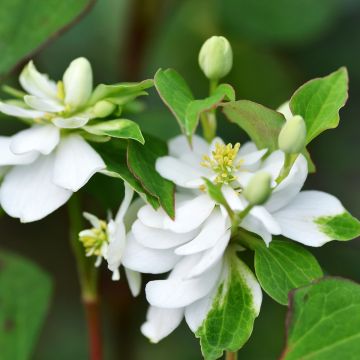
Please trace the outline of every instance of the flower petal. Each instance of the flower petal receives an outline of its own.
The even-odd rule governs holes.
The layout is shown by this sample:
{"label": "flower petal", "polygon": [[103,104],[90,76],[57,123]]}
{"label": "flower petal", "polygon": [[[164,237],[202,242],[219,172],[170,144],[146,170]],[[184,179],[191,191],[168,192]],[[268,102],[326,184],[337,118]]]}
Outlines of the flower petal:
{"label": "flower petal", "polygon": [[79,128],[87,124],[91,117],[90,115],[86,114],[78,114],[71,117],[66,118],[58,117],[54,118],[52,121],[54,125],[60,128],[68,129],[72,129]]}
{"label": "flower petal", "polygon": [[0,112],[1,112],[7,115],[12,116],[23,118],[31,118],[31,119],[44,117],[45,113],[44,112],[35,110],[27,109],[26,109],[22,107],[10,104],[5,103],[0,101]]}
{"label": "flower petal", "polygon": [[43,98],[49,98],[57,99],[57,87],[56,83],[48,78],[48,75],[39,73],[31,60],[25,67],[21,73],[19,79],[21,86],[30,94]]}
{"label": "flower petal", "polygon": [[121,264],[126,244],[127,239],[126,237],[126,233],[124,224],[120,222],[116,224],[113,220],[110,220],[108,224],[108,231],[110,240],[105,253],[104,252],[104,256],[107,261],[109,270],[115,273],[117,272]]}
{"label": "flower petal", "polygon": [[157,343],[171,333],[178,327],[182,320],[184,315],[184,308],[174,309],[166,309],[150,306],[148,310],[146,318],[146,322],[141,326],[141,331],[143,335],[150,339],[151,343]]}
{"label": "flower petal", "polygon": [[277,235],[281,234],[281,229],[279,225],[272,215],[262,206],[256,206],[251,209],[250,214],[255,217],[262,222],[266,229],[272,234]]}
{"label": "flower petal", "polygon": [[64,110],[64,106],[59,102],[52,99],[48,99],[39,97],[32,95],[28,95],[24,96],[24,102],[30,107],[37,110],[47,112],[59,112]]}
{"label": "flower petal", "polygon": [[285,155],[281,150],[277,150],[272,153],[265,159],[261,168],[261,170],[270,174],[274,182],[276,180],[280,173],[283,167],[285,159]]}
{"label": "flower petal", "polygon": [[83,215],[85,219],[89,221],[91,225],[95,228],[100,228],[101,224],[99,218],[96,216],[92,214],[87,212],[83,212]]}
{"label": "flower petal", "polygon": [[271,233],[267,230],[263,223],[258,219],[250,214],[244,218],[240,225],[240,227],[241,227],[260,236],[268,246],[272,239],[272,237]]}
{"label": "flower petal", "polygon": [[127,211],[129,207],[132,200],[134,194],[134,190],[125,182],[124,183],[124,189],[125,191],[124,198],[117,213],[115,220],[117,223],[120,221],[122,222]]}
{"label": "flower petal", "polygon": [[104,162],[95,150],[79,135],[70,135],[61,140],[57,150],[56,155],[53,178],[54,183],[66,189],[77,191],[88,182],[89,179],[97,172],[105,168],[106,166]]}
{"label": "flower petal", "polygon": [[130,290],[133,296],[135,297],[139,295],[141,290],[141,275],[140,273],[129,269],[125,267],[125,272]]}
{"label": "flower petal", "polygon": [[288,101],[279,106],[280,107],[276,110],[280,113],[283,114],[286,120],[289,120],[293,115],[290,109],[289,102],[290,101]]}
{"label": "flower petal", "polygon": [[58,144],[60,140],[60,134],[59,129],[52,125],[36,125],[25,130],[21,131],[13,136],[10,144],[10,148],[13,153],[18,155],[23,154],[29,153],[34,151],[39,152],[44,155],[50,154]]}
{"label": "flower petal", "polygon": [[147,248],[137,242],[135,238],[131,232],[128,235],[127,243],[122,260],[123,265],[131,270],[138,271],[142,273],[150,273],[154,274],[163,273],[171,270],[178,261],[180,257],[174,254],[173,250],[158,250]]}
{"label": "flower petal", "polygon": [[197,135],[194,135],[192,139],[192,146],[190,147],[188,140],[184,135],[180,135],[168,141],[169,154],[170,156],[179,157],[187,152],[192,152],[196,154],[201,157],[202,155],[207,154],[209,146],[205,140]]}
{"label": "flower petal", "polygon": [[279,211],[274,213],[273,215],[280,225],[282,230],[282,235],[306,245],[317,247],[322,245],[329,241],[334,240],[331,236],[322,232],[320,226],[315,222],[318,218],[330,216],[339,215],[346,211],[340,201],[335,197],[326,193],[318,191],[302,191],[293,200],[293,201]]}
{"label": "flower petal", "polygon": [[268,150],[267,149],[264,149],[242,155],[239,154],[236,160],[241,162],[241,167],[243,168],[248,166],[253,165],[260,161],[262,157],[266,154]]}
{"label": "flower petal", "polygon": [[221,190],[224,197],[226,201],[230,207],[233,211],[240,211],[244,210],[247,205],[247,204],[246,200],[242,197],[241,197],[239,193],[231,187],[229,186],[222,186]]}
{"label": "flower petal", "polygon": [[27,164],[31,163],[36,160],[39,155],[37,152],[34,152],[21,155],[17,155],[13,153],[10,149],[10,145],[12,141],[13,137],[6,137],[0,136],[0,166],[12,165],[23,164]]}
{"label": "flower petal", "polygon": [[54,162],[54,155],[48,156],[41,156],[33,163],[29,165],[15,166],[5,177],[0,189],[0,199],[1,205],[6,212],[11,216],[19,218],[23,222],[29,222],[38,220],[43,218],[57,209],[65,203],[73,193],[58,186],[52,182],[52,178]]}

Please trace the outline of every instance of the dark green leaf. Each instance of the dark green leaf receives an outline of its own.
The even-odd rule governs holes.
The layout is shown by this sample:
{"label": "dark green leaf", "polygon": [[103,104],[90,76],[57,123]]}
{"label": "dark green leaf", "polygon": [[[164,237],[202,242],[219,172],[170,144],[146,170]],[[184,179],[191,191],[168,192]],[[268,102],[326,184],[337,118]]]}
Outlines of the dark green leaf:
{"label": "dark green leaf", "polygon": [[186,110],[191,101],[194,100],[192,93],[186,82],[181,75],[174,70],[170,69],[165,70],[159,69],[155,75],[154,79],[156,88],[160,96],[165,104],[166,104],[177,120],[183,132],[185,133],[186,123]]}
{"label": "dark green leaf", "polygon": [[337,360],[341,359],[352,360],[359,360],[360,348],[360,285],[348,280],[329,277],[311,285],[296,290],[291,294],[291,298],[287,321],[287,342],[281,360]]}
{"label": "dark green leaf", "polygon": [[255,267],[256,275],[263,289],[276,301],[284,305],[288,304],[288,295],[291,290],[308,284],[323,275],[321,268],[314,256],[306,249],[295,242],[273,238],[268,248],[264,245],[255,247]]}
{"label": "dark green leaf", "polygon": [[339,111],[345,104],[348,97],[348,74],[346,68],[343,67],[338,70],[325,77],[311,80],[299,88],[293,95],[290,101],[290,107],[293,114],[300,115],[304,118],[307,128],[307,144],[325,130],[337,127],[339,123]]}
{"label": "dark green leaf", "polygon": [[156,171],[155,166],[156,159],[161,156],[165,156],[168,152],[166,143],[153,137],[147,136],[145,138],[145,145],[142,145],[136,142],[128,142],[127,159],[128,166],[132,173],[142,185],[145,190],[158,200],[160,204],[166,212],[171,218],[175,218],[175,201],[174,197],[175,185],[170,181],[165,179]]}
{"label": "dark green leaf", "polygon": [[0,77],[8,72],[26,57],[27,57],[52,37],[61,31],[90,8],[94,1],[84,0],[80,0],[76,1],[68,0],[59,1],[55,0],[2,0],[0,10],[0,51],[1,55],[0,68]]}
{"label": "dark green leaf", "polygon": [[108,136],[116,138],[127,139],[132,139],[137,141],[143,144],[144,140],[140,129],[138,125],[134,122],[130,120],[124,119],[116,119],[112,120],[100,122],[93,125],[88,125],[83,127],[83,129],[92,134],[100,136]]}
{"label": "dark green leaf", "polygon": [[51,280],[48,275],[35,265],[29,261],[7,252],[1,251],[0,256],[0,354],[1,360],[23,360],[30,359],[45,317],[48,310],[52,288]]}

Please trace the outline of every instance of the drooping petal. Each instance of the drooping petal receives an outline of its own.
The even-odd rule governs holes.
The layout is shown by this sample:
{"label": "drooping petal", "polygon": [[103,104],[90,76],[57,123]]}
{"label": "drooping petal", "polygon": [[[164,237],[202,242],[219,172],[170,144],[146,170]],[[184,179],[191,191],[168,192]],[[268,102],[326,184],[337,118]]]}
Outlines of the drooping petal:
{"label": "drooping petal", "polygon": [[44,98],[48,98],[57,99],[57,86],[55,82],[49,79],[48,75],[39,73],[31,60],[25,67],[21,73],[19,79],[21,86],[30,94],[39,97]]}
{"label": "drooping petal", "polygon": [[87,212],[83,212],[83,215],[85,219],[89,221],[91,225],[95,228],[100,228],[101,224],[100,225],[100,221],[98,217],[92,214]]}
{"label": "drooping petal", "polygon": [[81,128],[83,126],[87,124],[91,117],[89,114],[85,113],[81,114],[80,113],[76,115],[73,115],[75,116],[65,118],[59,117],[52,119],[53,124],[58,127],[60,128],[69,129]]}
{"label": "drooping petal", "polygon": [[44,116],[45,112],[35,110],[27,109],[26,109],[22,107],[10,104],[5,103],[0,101],[0,112],[1,112],[7,115],[12,116],[23,118],[27,118],[31,119],[40,118]]}
{"label": "drooping petal", "polygon": [[97,172],[107,167],[98,153],[80,136],[75,134],[66,137],[61,140],[56,152],[56,156],[54,169],[53,180],[57,185],[75,192],[85,185],[92,176]]}
{"label": "drooping petal", "polygon": [[129,269],[125,267],[125,272],[129,286],[131,292],[134,297],[138,296],[141,290],[141,275],[140,273]]}
{"label": "drooping petal", "polygon": [[250,214],[244,218],[240,225],[240,227],[241,227],[260,236],[268,246],[272,239],[272,237],[271,233],[267,230],[263,223],[258,219]]}
{"label": "drooping petal", "polygon": [[319,218],[343,214],[346,211],[340,201],[335,197],[326,193],[318,191],[302,191],[290,203],[280,210],[272,214],[280,225],[282,230],[282,235],[306,245],[317,247],[322,245],[329,241],[334,240],[332,236],[321,231],[321,226],[316,222]]}
{"label": "drooping petal", "polygon": [[124,183],[124,187],[125,191],[124,198],[121,204],[115,219],[115,222],[123,221],[125,215],[129,207],[133,197],[134,191],[125,181]]}
{"label": "drooping petal", "polygon": [[64,110],[64,106],[59,102],[55,100],[51,99],[38,97],[33,95],[28,95],[24,96],[24,102],[30,107],[37,110],[45,112],[59,112]]}
{"label": "drooping petal", "polygon": [[29,222],[38,220],[43,218],[57,209],[65,203],[71,196],[72,192],[62,188],[53,183],[52,178],[54,163],[54,155],[41,156],[33,163],[29,165],[15,166],[5,177],[0,189],[0,201],[3,208],[10,216],[19,218],[23,222]]}
{"label": "drooping petal", "polygon": [[251,209],[250,214],[255,217],[262,222],[267,231],[274,235],[279,235],[281,232],[281,228],[277,222],[271,214],[262,206],[256,206]]}
{"label": "drooping petal", "polygon": [[34,152],[21,155],[17,155],[13,153],[10,149],[10,145],[12,140],[12,137],[6,137],[0,136],[0,166],[12,165],[23,164],[27,164],[31,163],[36,160],[36,158],[40,155],[36,152]]}
{"label": "drooping petal", "polygon": [[34,151],[46,155],[50,154],[58,144],[60,140],[60,134],[59,129],[52,125],[36,125],[25,130],[21,131],[13,136],[10,144],[10,148],[13,153],[18,155],[23,154],[29,153]]}
{"label": "drooping petal", "polygon": [[153,343],[157,343],[171,333],[178,327],[181,322],[183,318],[184,312],[184,308],[174,309],[166,309],[150,306],[148,310],[146,318],[146,322],[141,326],[141,330],[142,334],[148,338]]}
{"label": "drooping petal", "polygon": [[107,261],[109,270],[116,272],[119,268],[121,264],[123,255],[125,250],[126,242],[126,234],[125,227],[123,223],[116,223],[111,219],[108,224],[109,243],[104,257]]}
{"label": "drooping petal", "polygon": [[173,250],[158,250],[147,248],[137,242],[132,233],[130,232],[127,238],[127,242],[122,260],[123,265],[129,269],[143,273],[149,273],[156,274],[166,272],[172,269],[178,261],[180,257],[174,254]]}
{"label": "drooping petal", "polygon": [[187,138],[183,135],[179,135],[168,142],[169,154],[170,156],[179,157],[187,152],[193,152],[201,157],[202,155],[207,154],[209,146],[204,139],[196,135],[193,136],[192,141],[192,146],[190,146]]}

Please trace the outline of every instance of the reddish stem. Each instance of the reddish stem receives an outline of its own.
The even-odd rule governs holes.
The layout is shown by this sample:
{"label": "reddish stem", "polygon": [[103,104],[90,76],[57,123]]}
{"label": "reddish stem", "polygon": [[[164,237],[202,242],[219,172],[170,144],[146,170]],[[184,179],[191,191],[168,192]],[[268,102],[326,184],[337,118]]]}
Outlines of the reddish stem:
{"label": "reddish stem", "polygon": [[99,304],[97,300],[84,300],[84,305],[86,316],[88,331],[89,340],[90,360],[102,360],[102,339],[101,324],[99,310]]}

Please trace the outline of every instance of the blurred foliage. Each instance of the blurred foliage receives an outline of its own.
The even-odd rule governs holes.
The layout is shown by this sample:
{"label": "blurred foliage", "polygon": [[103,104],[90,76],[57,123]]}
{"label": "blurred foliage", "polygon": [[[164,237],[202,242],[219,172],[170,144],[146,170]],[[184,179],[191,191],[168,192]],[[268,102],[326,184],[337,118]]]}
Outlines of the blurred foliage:
{"label": "blurred foliage", "polygon": [[[348,67],[350,80],[350,100],[342,111],[339,129],[329,131],[311,144],[310,149],[319,172],[310,177],[306,187],[330,192],[343,200],[345,206],[356,216],[360,216],[360,200],[358,186],[360,170],[356,156],[360,151],[358,138],[360,109],[359,27],[360,5],[359,0],[257,0],[98,0],[93,8],[83,19],[37,54],[35,61],[41,71],[50,73],[52,78],[58,78],[70,60],[78,56],[87,56],[93,65],[96,84],[152,78],[158,68],[175,68],[188,82],[197,99],[208,96],[208,84],[198,67],[197,56],[202,42],[211,35],[223,35],[229,38],[234,50],[234,67],[224,81],[233,85],[238,99],[252,100],[273,108],[288,100],[297,87],[311,78],[325,75],[344,65]],[[2,219],[3,238],[0,243],[32,258],[55,275],[57,294],[34,358],[40,360],[87,359],[86,334],[80,305],[73,261],[67,242],[66,218],[63,209],[40,223],[19,226],[18,222],[6,217]],[[125,284],[111,282],[109,273],[104,269],[102,285],[105,318],[104,323],[107,360],[116,359],[115,353],[122,353],[125,360],[158,359],[187,360],[200,359],[199,344],[185,324],[155,347],[140,335],[139,327],[145,317],[146,305],[143,296],[138,300],[132,300]],[[265,297],[260,316],[256,321],[252,337],[239,354],[242,359],[269,360],[278,358],[284,343],[284,325],[286,308]],[[332,243],[313,251],[326,273],[348,277],[360,281],[359,265],[360,245],[357,240],[350,243]],[[146,101],[147,107],[143,113],[128,118],[139,122],[143,131],[164,139],[178,134],[178,126],[175,119],[152,90]],[[3,23],[11,20],[14,31],[26,24],[28,31],[18,32],[24,45],[31,44],[26,36],[43,31],[46,27],[27,23],[31,6],[39,10],[40,1],[6,0],[7,7],[0,8],[0,49],[4,41]],[[87,199],[87,210],[96,207],[104,215],[107,207],[115,208],[122,195],[123,185],[98,174],[87,187],[94,194],[100,192],[103,196]],[[244,141],[246,137],[235,124],[231,124],[220,114],[220,134],[229,141]],[[66,18],[50,0],[41,12],[51,10],[47,16],[58,24],[67,22]],[[0,122],[1,134],[11,134],[19,125],[15,120]],[[134,63],[139,63],[138,72],[129,74]],[[17,82],[15,74],[6,81],[13,84]],[[14,11],[21,8],[21,22]],[[132,47],[138,48],[139,52],[128,51]],[[79,1],[71,3],[76,6],[85,2]],[[8,56],[3,48],[1,56]]]}

